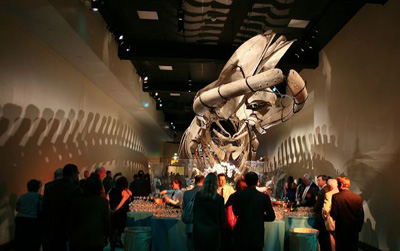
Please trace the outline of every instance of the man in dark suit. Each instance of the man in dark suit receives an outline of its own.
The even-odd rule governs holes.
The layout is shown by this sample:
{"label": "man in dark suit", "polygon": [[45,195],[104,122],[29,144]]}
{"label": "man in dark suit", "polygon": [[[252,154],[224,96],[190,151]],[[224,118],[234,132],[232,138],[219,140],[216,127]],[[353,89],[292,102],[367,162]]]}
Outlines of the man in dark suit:
{"label": "man in dark suit", "polygon": [[[182,208],[184,212],[188,210],[187,206],[189,202],[193,199],[193,201],[196,194],[196,193],[202,189],[204,181],[204,176],[202,175],[197,175],[195,178],[195,187],[192,189],[185,192],[183,197],[183,201]],[[185,229],[185,231],[187,235],[187,244],[188,250],[192,250],[192,242],[191,238],[193,230],[193,224],[186,224]]]}
{"label": "man in dark suit", "polygon": [[233,211],[238,217],[234,230],[234,239],[237,250],[262,250],[264,245],[264,221],[275,221],[275,215],[269,196],[257,191],[256,187],[258,180],[257,174],[253,172],[250,172],[245,175],[245,181],[248,187],[244,190],[236,193],[233,205]]}
{"label": "man in dark suit", "polygon": [[55,250],[62,251],[67,250],[67,240],[68,216],[73,200],[81,195],[81,190],[78,185],[78,176],[79,172],[77,166],[72,164],[67,164],[63,169],[63,178],[58,182],[47,189],[44,195],[42,207],[42,215],[44,226],[44,250]]}
{"label": "man in dark suit", "polygon": [[145,176],[144,172],[143,170],[139,170],[138,173],[138,178],[137,180],[132,182],[131,185],[130,189],[132,193],[132,196],[149,196],[150,192],[151,194],[151,189],[149,181],[145,180],[144,176]]}
{"label": "man in dark suit", "polygon": [[354,193],[349,190],[350,184],[350,180],[346,177],[338,177],[339,188],[340,192],[333,195],[332,200],[332,206],[330,214],[335,221],[335,232],[336,250],[345,251],[355,250],[354,251],[358,250],[358,246],[359,232],[361,231],[364,219],[364,212],[362,204],[362,200],[360,196]]}
{"label": "man in dark suit", "polygon": [[317,184],[320,189],[317,194],[317,199],[315,204],[314,205],[313,210],[315,214],[315,228],[318,229],[319,233],[318,235],[318,239],[320,246],[321,251],[329,251],[331,250],[330,241],[330,237],[328,231],[327,231],[325,226],[325,222],[322,216],[322,209],[324,204],[325,194],[325,193],[329,191],[327,184],[329,177],[325,175],[321,175],[317,176]]}
{"label": "man in dark suit", "polygon": [[49,182],[45,184],[44,193],[45,195],[47,191],[51,186],[52,186],[60,181],[63,177],[63,170],[64,169],[61,168],[57,169],[54,173],[54,180]]}
{"label": "man in dark suit", "polygon": [[317,194],[319,190],[318,186],[313,182],[310,175],[308,174],[304,174],[302,179],[305,186],[305,188],[303,193],[301,196],[300,206],[313,207],[316,201]]}

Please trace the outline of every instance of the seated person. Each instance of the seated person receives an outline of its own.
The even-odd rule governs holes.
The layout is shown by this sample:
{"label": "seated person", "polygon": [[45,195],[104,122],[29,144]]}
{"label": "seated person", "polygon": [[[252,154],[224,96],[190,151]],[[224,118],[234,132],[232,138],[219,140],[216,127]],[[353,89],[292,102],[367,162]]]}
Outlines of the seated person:
{"label": "seated person", "polygon": [[181,180],[177,179],[175,179],[172,184],[172,186],[173,190],[164,190],[160,192],[160,195],[169,194],[171,194],[171,196],[166,195],[163,197],[166,203],[173,206],[177,207],[181,207],[183,199],[183,194],[181,190],[180,190],[182,185]]}

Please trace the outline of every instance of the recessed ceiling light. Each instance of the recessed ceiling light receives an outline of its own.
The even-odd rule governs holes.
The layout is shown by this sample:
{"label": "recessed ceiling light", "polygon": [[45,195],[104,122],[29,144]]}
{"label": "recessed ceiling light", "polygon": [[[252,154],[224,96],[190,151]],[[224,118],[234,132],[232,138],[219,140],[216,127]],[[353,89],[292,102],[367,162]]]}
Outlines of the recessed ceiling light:
{"label": "recessed ceiling light", "polygon": [[172,71],[173,69],[173,67],[168,65],[159,65],[159,69],[162,70],[168,70]]}
{"label": "recessed ceiling light", "polygon": [[170,93],[170,96],[180,96],[180,93]]}
{"label": "recessed ceiling light", "polygon": [[137,12],[140,19],[149,20],[159,20],[158,15],[156,11],[140,11],[138,10]]}
{"label": "recessed ceiling light", "polygon": [[288,25],[288,27],[295,28],[304,28],[308,25],[309,21],[310,20],[303,20],[291,19],[291,20]]}

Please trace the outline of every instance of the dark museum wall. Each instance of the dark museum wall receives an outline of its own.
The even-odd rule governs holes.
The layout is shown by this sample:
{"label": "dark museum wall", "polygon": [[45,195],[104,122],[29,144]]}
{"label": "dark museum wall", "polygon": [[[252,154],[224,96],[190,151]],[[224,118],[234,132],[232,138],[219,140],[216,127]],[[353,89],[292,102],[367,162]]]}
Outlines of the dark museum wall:
{"label": "dark museum wall", "polygon": [[[123,172],[129,179],[140,169],[146,170],[148,163],[149,145],[153,144],[153,149],[157,149],[156,140],[150,136],[151,132],[137,121],[134,117],[107,95],[84,74],[30,30],[16,18],[13,12],[5,12],[0,10],[0,26],[3,34],[7,34],[7,39],[0,39],[0,203],[0,246],[13,239],[15,202],[20,195],[26,192],[26,183],[31,179],[38,179],[45,183],[53,180],[53,172],[68,163],[74,163],[79,167],[81,178],[85,170],[93,171],[98,166],[103,166],[114,172]],[[159,149],[162,143],[158,141]]]}
{"label": "dark museum wall", "polygon": [[258,155],[266,157],[274,168],[278,168],[297,178],[307,172],[313,175],[324,174],[335,176],[342,174],[347,175],[351,180],[351,190],[361,195],[364,201],[365,218],[360,240],[382,250],[400,250],[400,233],[398,229],[400,221],[400,202],[398,198],[398,180],[400,176],[399,164],[400,160],[399,138],[400,119],[398,115],[398,97],[400,90],[398,75],[400,64],[399,28],[400,24],[400,0],[389,0],[384,6],[367,4],[335,37],[320,54],[320,66],[314,70],[304,70],[301,74],[308,84],[311,94],[307,107],[293,119],[272,129],[261,137]]}

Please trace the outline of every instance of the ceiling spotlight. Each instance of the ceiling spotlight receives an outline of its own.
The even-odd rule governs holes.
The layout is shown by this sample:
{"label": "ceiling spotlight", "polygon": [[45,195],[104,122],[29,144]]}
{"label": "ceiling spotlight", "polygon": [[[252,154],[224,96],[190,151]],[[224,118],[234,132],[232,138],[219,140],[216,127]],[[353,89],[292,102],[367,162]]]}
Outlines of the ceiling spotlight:
{"label": "ceiling spotlight", "polygon": [[172,125],[173,125],[173,122],[169,123]]}
{"label": "ceiling spotlight", "polygon": [[155,96],[158,96],[158,92],[157,93],[156,91]]}
{"label": "ceiling spotlight", "polygon": [[122,36],[121,34],[118,38],[118,40],[123,40],[124,38],[123,34]]}
{"label": "ceiling spotlight", "polygon": [[98,12],[99,10],[99,6],[100,4],[98,0],[91,0],[91,6],[90,10],[94,12]]}
{"label": "ceiling spotlight", "polygon": [[191,91],[192,90],[188,90],[189,94]]}
{"label": "ceiling spotlight", "polygon": [[129,45],[126,49],[127,53],[128,52],[130,51],[130,47]]}
{"label": "ceiling spotlight", "polygon": [[295,55],[299,60],[300,56],[298,53],[295,53]]}
{"label": "ceiling spotlight", "polygon": [[144,79],[145,82],[146,80],[147,82],[148,78],[146,75],[143,79]]}
{"label": "ceiling spotlight", "polygon": [[176,31],[180,32],[184,32],[184,11],[180,6],[180,9],[178,9],[177,14],[177,18],[178,20],[177,22],[178,30]]}
{"label": "ceiling spotlight", "polygon": [[162,107],[163,106],[161,102],[159,105],[159,107]]}

